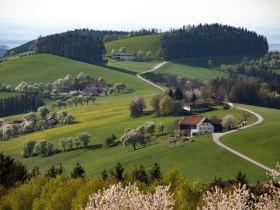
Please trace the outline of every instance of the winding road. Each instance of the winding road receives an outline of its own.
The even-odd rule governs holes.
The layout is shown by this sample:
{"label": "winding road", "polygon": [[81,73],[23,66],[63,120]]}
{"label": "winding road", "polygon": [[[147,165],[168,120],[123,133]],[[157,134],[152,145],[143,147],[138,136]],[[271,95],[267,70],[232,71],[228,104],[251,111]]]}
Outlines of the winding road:
{"label": "winding road", "polygon": [[[213,133],[212,135],[214,143],[221,147],[238,156],[244,159],[261,168],[267,171],[271,172],[273,170],[272,169],[250,158],[235,150],[234,150],[227,146],[222,143],[221,144],[220,138],[226,135],[237,132],[240,130],[242,130],[259,124],[263,122],[263,117],[257,113],[251,110],[244,108],[239,107],[235,107],[235,108],[246,111],[256,116],[257,117],[257,121],[249,125],[242,127],[238,129],[222,133]],[[137,77],[142,80],[154,86],[163,91],[167,91],[162,87],[161,87],[148,80],[147,80],[140,75],[150,72],[152,72],[158,69],[167,63],[169,62],[162,62],[153,67],[151,70],[137,74]]]}
{"label": "winding road", "polygon": [[221,144],[220,138],[226,135],[237,132],[240,130],[242,130],[259,124],[263,122],[263,117],[257,113],[248,109],[238,107],[235,108],[240,109],[248,112],[256,116],[257,117],[257,121],[249,125],[242,127],[238,129],[222,133],[213,133],[212,135],[214,143],[215,143],[219,146],[227,150],[244,159],[250,162],[255,165],[264,169],[267,171],[271,172],[272,170],[272,169],[250,158],[235,150],[234,150],[227,146],[222,143]]}
{"label": "winding road", "polygon": [[155,84],[152,82],[148,80],[147,80],[140,75],[150,72],[152,72],[158,69],[167,63],[169,62],[162,62],[158,64],[153,67],[154,68],[148,71],[142,72],[137,74],[137,77],[142,80],[154,86],[163,91],[167,91],[162,87],[159,87],[161,86]]}

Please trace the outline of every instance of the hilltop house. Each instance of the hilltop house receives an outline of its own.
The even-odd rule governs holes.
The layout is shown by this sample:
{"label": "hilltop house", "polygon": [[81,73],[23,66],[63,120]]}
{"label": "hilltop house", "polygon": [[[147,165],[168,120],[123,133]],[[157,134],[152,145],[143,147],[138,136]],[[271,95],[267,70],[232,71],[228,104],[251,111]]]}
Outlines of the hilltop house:
{"label": "hilltop house", "polygon": [[109,88],[107,84],[108,83],[102,82],[91,82],[89,83],[85,83],[83,87],[83,94],[86,95],[92,95],[107,94]]}
{"label": "hilltop house", "polygon": [[179,126],[181,133],[181,135],[186,136],[192,136],[209,134],[215,132],[220,132],[221,130],[221,124],[217,122],[213,122],[205,117],[206,116],[186,116],[179,122]]}
{"label": "hilltop house", "polygon": [[129,52],[113,52],[112,54],[112,58],[118,60],[126,60],[131,61],[135,59],[135,53]]}
{"label": "hilltop house", "polygon": [[191,112],[197,112],[206,111],[210,109],[209,104],[207,103],[190,103],[186,104],[183,108],[183,109],[188,111]]}

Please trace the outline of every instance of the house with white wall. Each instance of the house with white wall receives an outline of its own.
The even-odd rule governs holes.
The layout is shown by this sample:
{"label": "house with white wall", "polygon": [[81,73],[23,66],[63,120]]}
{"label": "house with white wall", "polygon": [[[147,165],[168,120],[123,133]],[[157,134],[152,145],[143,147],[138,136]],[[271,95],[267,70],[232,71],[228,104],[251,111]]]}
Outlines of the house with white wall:
{"label": "house with white wall", "polygon": [[112,58],[118,60],[122,60],[133,61],[135,58],[135,53],[129,52],[113,52],[112,54]]}
{"label": "house with white wall", "polygon": [[198,116],[194,115],[196,116],[186,116],[179,122],[179,126],[181,133],[181,135],[186,136],[191,136],[203,135],[213,133],[215,128],[211,121],[204,116]]}

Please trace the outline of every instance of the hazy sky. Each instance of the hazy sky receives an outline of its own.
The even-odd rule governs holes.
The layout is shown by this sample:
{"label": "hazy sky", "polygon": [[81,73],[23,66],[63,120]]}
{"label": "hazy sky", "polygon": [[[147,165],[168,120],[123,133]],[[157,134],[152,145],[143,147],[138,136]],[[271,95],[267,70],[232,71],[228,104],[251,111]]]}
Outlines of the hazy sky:
{"label": "hazy sky", "polygon": [[0,31],[4,32],[8,28],[15,27],[14,30],[25,28],[32,31],[33,27],[41,28],[43,32],[50,30],[55,31],[78,28],[108,29],[123,30],[131,30],[156,27],[165,30],[172,28],[177,28],[187,24],[210,23],[216,22],[238,26],[266,28],[271,28],[272,32],[275,27],[280,29],[280,0],[171,0],[104,0],[26,0],[0,0]]}

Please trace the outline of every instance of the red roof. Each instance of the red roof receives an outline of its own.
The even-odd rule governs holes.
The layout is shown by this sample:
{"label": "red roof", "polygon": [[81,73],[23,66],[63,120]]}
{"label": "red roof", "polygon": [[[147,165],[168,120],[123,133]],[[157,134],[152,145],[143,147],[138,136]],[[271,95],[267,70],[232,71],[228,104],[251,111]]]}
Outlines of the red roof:
{"label": "red roof", "polygon": [[206,118],[203,116],[187,116],[185,117],[181,120],[179,124],[182,125],[196,125],[204,119]]}
{"label": "red roof", "polygon": [[87,87],[95,87],[104,88],[108,87],[106,83],[104,82],[93,82],[89,83],[87,83],[83,86],[86,88]]}

